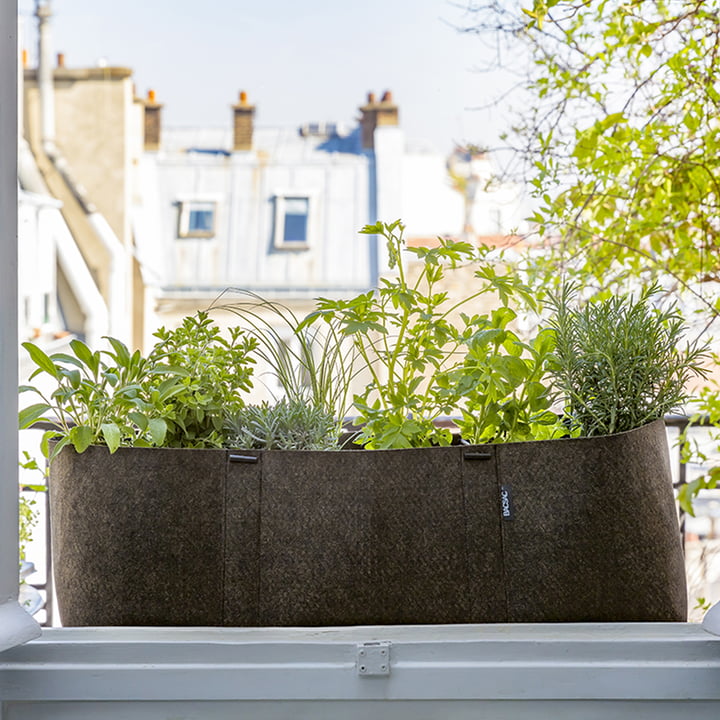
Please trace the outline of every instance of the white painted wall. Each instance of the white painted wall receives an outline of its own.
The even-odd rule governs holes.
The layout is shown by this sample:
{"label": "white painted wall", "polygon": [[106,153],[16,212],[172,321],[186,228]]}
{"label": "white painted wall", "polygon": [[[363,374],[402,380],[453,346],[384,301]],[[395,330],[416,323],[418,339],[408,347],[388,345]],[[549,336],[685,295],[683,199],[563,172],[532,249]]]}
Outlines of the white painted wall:
{"label": "white painted wall", "polygon": [[[370,262],[366,238],[356,236],[358,229],[368,222],[368,163],[364,156],[348,153],[329,153],[314,149],[318,141],[276,132],[261,134],[258,151],[228,155],[207,155],[172,149],[165,153],[147,154],[142,160],[140,203],[134,211],[139,254],[149,277],[161,288],[224,288],[230,286],[259,289],[273,295],[273,291],[366,289],[369,285]],[[308,250],[284,250],[273,247],[274,196],[292,194],[311,197]],[[212,238],[178,238],[178,202],[185,200],[209,200],[217,203],[216,235]],[[278,144],[275,154],[263,148]]]}
{"label": "white painted wall", "polygon": [[[47,196],[41,196],[21,192],[18,209],[18,270],[20,294],[19,305],[20,337],[24,340],[30,339],[38,333],[46,333],[56,331],[60,329],[57,307],[55,220],[60,215],[59,210],[60,203]],[[48,313],[46,318],[46,304]]]}
{"label": "white painted wall", "polygon": [[457,237],[462,233],[464,216],[464,199],[460,193],[452,189],[451,181],[446,168],[446,158],[438,153],[429,153],[411,152],[404,155],[402,165],[402,205],[407,237],[430,238],[447,235]]}

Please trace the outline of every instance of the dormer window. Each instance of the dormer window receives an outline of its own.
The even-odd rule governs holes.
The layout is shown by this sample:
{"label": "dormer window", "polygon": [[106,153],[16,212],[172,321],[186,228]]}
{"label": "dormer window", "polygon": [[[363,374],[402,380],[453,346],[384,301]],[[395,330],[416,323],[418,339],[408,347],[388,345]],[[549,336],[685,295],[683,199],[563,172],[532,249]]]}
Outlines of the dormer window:
{"label": "dormer window", "polygon": [[288,250],[301,250],[309,248],[310,213],[311,197],[304,195],[278,195],[275,199],[275,221],[274,244],[276,248]]}
{"label": "dormer window", "polygon": [[216,203],[212,201],[180,201],[179,206],[178,231],[178,236],[182,238],[210,238],[215,236],[216,232]]}

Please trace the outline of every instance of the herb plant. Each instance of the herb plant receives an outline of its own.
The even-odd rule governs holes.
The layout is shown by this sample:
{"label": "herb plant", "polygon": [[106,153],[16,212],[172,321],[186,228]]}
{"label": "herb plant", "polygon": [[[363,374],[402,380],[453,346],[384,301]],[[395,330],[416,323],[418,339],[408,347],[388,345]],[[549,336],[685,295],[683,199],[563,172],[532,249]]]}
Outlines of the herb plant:
{"label": "herb plant", "polygon": [[467,352],[462,366],[450,374],[447,379],[462,397],[461,418],[455,421],[464,441],[474,444],[545,439],[564,433],[557,416],[551,409],[553,394],[544,381],[554,346],[551,332],[545,329],[529,342],[524,342],[507,327],[517,314],[509,308],[503,306],[481,321],[485,327],[474,334],[467,344]]}
{"label": "herb plant", "polygon": [[[368,448],[396,448],[451,444],[451,430],[437,426],[435,420],[463,409],[463,428],[470,430],[473,439],[492,440],[526,439],[534,429],[548,422],[549,399],[542,383],[547,346],[524,345],[508,326],[516,316],[509,304],[520,299],[533,306],[534,298],[514,273],[499,274],[484,252],[467,243],[441,239],[437,248],[405,247],[402,223],[367,225],[361,232],[385,237],[390,268],[397,274],[382,279],[379,288],[348,300],[318,299],[318,310],[305,321],[306,326],[320,319],[337,325],[353,343],[360,363],[371,378],[363,390],[353,397],[358,421],[362,426],[359,441]],[[439,287],[448,269],[472,262],[481,263],[475,274],[479,288],[453,305]],[[461,310],[484,293],[496,293],[502,307],[491,315],[467,315]],[[421,262],[417,277],[412,281],[402,255],[405,250]],[[475,412],[490,403],[488,412]]]}
{"label": "herb plant", "polygon": [[[106,444],[112,452],[122,445],[150,446],[163,444],[167,428],[163,415],[173,396],[179,390],[177,373],[167,377],[165,384],[158,387],[152,397],[147,391],[150,369],[148,361],[138,351],[131,353],[118,339],[109,339],[111,350],[91,351],[80,339],[69,342],[72,354],[56,353],[49,356],[33,343],[22,343],[37,367],[30,379],[42,374],[49,375],[57,386],[49,394],[35,386],[20,386],[20,392],[35,392],[42,401],[26,407],[19,414],[20,429],[27,427],[40,420],[50,423],[56,427],[44,433],[41,448],[45,457],[53,457],[68,443],[78,452],[83,452],[90,444]],[[51,456],[48,440],[56,440]]]}
{"label": "herb plant", "polygon": [[636,299],[632,296],[618,296],[577,307],[577,291],[569,285],[549,302],[556,312],[551,322],[555,335],[555,355],[551,369],[553,378],[566,401],[565,412],[571,424],[582,436],[605,435],[637,428],[680,408],[688,398],[686,386],[693,375],[707,375],[701,364],[706,355],[706,347],[695,343],[680,347],[685,330],[684,320],[675,307],[665,310],[654,307],[651,302],[660,292],[659,286],[655,285],[642,291]]}
{"label": "herb plant", "polygon": [[247,405],[235,414],[228,415],[226,422],[226,442],[230,447],[246,449],[317,450],[334,450],[339,449],[338,425],[333,414],[302,400],[284,398],[275,404]]}
{"label": "herb plant", "polygon": [[[48,355],[33,343],[22,343],[37,367],[29,379],[48,374],[56,386],[49,394],[36,386],[20,386],[20,392],[35,392],[42,401],[24,408],[18,416],[21,429],[41,420],[56,426],[44,434],[41,449],[46,457],[52,458],[68,443],[81,453],[91,444],[106,444],[112,453],[120,446],[218,447],[222,445],[222,430],[225,412],[239,409],[243,403],[238,393],[250,387],[253,340],[232,330],[230,340],[225,340],[204,312],[185,319],[181,327],[174,331],[158,330],[158,341],[147,358],[138,351],[131,353],[119,339],[107,338],[110,350],[92,351],[80,339],[69,342],[72,354],[58,353]],[[51,452],[49,440],[56,440]]]}
{"label": "herb plant", "polygon": [[[209,309],[213,312],[227,312],[234,315],[256,342],[255,353],[269,369],[286,397],[295,406],[304,403],[338,418],[338,434],[341,429],[343,419],[351,410],[349,395],[350,384],[355,376],[355,359],[352,344],[346,342],[337,322],[329,321],[322,326],[309,326],[283,304],[267,300],[250,291],[234,289],[225,292]],[[227,296],[239,295],[238,299],[227,300]]]}
{"label": "herb plant", "polygon": [[250,356],[258,342],[237,327],[229,329],[230,339],[226,339],[205,311],[193,316],[186,317],[179,328],[169,331],[162,328],[153,335],[159,339],[149,356],[149,363],[162,371],[150,373],[150,397],[162,392],[168,381],[173,389],[171,401],[164,409],[163,418],[167,427],[164,445],[170,447],[222,447],[224,442],[223,429],[226,414],[238,412],[245,404],[241,394],[251,388],[252,364],[255,360]]}

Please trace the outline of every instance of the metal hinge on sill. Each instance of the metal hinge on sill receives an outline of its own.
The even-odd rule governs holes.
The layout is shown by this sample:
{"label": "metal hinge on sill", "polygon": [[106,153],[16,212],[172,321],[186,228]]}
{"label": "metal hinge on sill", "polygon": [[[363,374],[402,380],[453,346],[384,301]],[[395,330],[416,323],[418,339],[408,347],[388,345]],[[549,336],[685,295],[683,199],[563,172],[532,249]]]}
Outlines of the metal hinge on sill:
{"label": "metal hinge on sill", "polygon": [[356,668],[358,676],[389,676],[390,672],[390,642],[369,642],[356,645]]}

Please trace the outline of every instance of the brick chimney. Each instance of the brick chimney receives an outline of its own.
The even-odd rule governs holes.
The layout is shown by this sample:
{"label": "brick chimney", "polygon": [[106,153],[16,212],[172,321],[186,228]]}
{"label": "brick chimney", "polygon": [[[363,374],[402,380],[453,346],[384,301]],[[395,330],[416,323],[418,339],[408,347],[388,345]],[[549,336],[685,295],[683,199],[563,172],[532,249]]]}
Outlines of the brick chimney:
{"label": "brick chimney", "polygon": [[362,114],[361,119],[361,127],[362,145],[363,149],[374,149],[374,132],[377,127],[382,126],[395,126],[399,125],[399,112],[398,107],[393,101],[392,93],[388,90],[383,95],[379,103],[376,101],[375,93],[369,92],[367,98],[367,103],[359,108]]}
{"label": "brick chimney", "polygon": [[241,91],[239,95],[239,100],[238,104],[232,106],[233,110],[233,151],[248,151],[252,149],[253,141],[254,118],[255,106],[248,103],[246,91]]}
{"label": "brick chimney", "polygon": [[144,149],[147,151],[155,151],[159,150],[161,133],[161,111],[162,105],[157,103],[154,89],[148,91],[147,99],[144,103]]}

